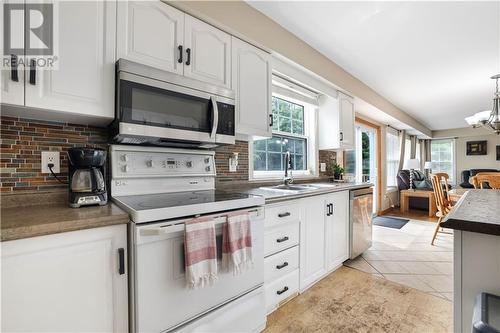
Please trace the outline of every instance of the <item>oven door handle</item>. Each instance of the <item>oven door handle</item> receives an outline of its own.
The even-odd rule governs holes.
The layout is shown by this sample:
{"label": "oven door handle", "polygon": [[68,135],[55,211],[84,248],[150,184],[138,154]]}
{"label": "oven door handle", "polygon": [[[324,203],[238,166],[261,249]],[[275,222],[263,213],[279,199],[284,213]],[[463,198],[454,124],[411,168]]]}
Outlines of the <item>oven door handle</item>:
{"label": "oven door handle", "polygon": [[218,121],[219,115],[217,102],[215,96],[211,96],[210,98],[212,105],[212,117],[213,121],[212,126],[212,130],[210,136],[211,138],[215,138],[216,132],[217,134]]}

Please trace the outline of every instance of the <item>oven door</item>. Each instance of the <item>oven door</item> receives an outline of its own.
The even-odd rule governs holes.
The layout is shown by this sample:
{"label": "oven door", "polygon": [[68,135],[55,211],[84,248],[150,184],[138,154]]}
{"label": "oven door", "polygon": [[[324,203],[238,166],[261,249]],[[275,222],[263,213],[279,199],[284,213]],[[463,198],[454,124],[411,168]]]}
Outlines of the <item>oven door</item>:
{"label": "oven door", "polygon": [[[136,332],[160,332],[169,330],[184,324],[257,288],[262,285],[264,280],[263,263],[263,243],[264,225],[263,220],[264,214],[263,207],[246,210],[250,213],[254,266],[240,275],[235,275],[231,272],[224,272],[219,268],[218,280],[213,285],[192,290],[186,287],[184,261],[184,225],[182,221],[166,222],[137,226],[135,230],[135,270],[134,301],[132,305],[135,312],[134,319]],[[217,246],[218,259],[222,254],[222,225],[226,220],[218,218],[216,224]]]}
{"label": "oven door", "polygon": [[184,141],[210,143],[215,143],[219,119],[218,107],[221,106],[225,111],[227,102],[234,104],[232,100],[219,96],[207,93],[194,89],[125,72],[120,72],[117,93],[117,104],[116,117],[119,123],[119,136],[146,136],[159,138],[166,141]]}

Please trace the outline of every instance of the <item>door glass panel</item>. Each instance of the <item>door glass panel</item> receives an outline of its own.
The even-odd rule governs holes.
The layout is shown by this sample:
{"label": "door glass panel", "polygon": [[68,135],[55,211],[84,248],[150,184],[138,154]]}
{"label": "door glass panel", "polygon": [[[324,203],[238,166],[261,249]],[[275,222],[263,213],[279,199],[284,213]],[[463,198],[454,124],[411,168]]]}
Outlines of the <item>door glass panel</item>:
{"label": "door glass panel", "polygon": [[120,81],[120,106],[121,120],[125,122],[154,126],[164,127],[187,130],[193,130],[201,132],[210,132],[212,128],[212,109],[211,100],[162,89],[124,80]]}

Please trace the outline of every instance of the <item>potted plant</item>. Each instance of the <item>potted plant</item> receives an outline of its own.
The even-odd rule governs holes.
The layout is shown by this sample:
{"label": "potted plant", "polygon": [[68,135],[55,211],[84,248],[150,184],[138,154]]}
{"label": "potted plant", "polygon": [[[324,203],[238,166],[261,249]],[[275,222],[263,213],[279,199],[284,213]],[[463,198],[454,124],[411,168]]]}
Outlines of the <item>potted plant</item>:
{"label": "potted plant", "polygon": [[331,169],[335,180],[339,180],[343,174],[345,170],[344,169],[340,164],[336,163],[332,163]]}

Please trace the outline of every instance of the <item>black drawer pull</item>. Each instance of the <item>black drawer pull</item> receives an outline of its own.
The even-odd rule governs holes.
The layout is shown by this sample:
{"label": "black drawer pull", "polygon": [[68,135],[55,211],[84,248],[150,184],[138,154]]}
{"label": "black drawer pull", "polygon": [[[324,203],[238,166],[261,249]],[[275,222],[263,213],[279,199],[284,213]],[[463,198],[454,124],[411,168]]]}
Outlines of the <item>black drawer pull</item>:
{"label": "black drawer pull", "polygon": [[189,66],[191,63],[191,50],[192,49],[188,48],[186,50],[187,55],[187,59],[185,64]]}
{"label": "black drawer pull", "polygon": [[124,252],[124,248],[120,248],[118,249],[119,261],[119,274],[121,275],[125,274],[125,263]]}
{"label": "black drawer pull", "polygon": [[280,295],[284,293],[290,289],[286,286],[281,290],[279,290],[278,289],[277,294]]}
{"label": "black drawer pull", "polygon": [[36,61],[35,59],[31,59],[30,62],[29,83],[32,85],[36,85]]}
{"label": "black drawer pull", "polygon": [[270,117],[270,121],[269,125],[271,128],[274,124],[274,118],[272,114],[270,114],[269,117]]}
{"label": "black drawer pull", "polygon": [[290,240],[289,239],[289,237],[287,236],[280,238],[275,241],[279,243],[286,241]]}
{"label": "black drawer pull", "polygon": [[290,216],[292,214],[289,212],[284,212],[286,213],[282,213],[278,214],[278,218],[279,217],[281,218]]}
{"label": "black drawer pull", "polygon": [[19,81],[18,74],[18,59],[17,55],[12,54],[11,57],[11,80],[17,82]]}
{"label": "black drawer pull", "polygon": [[178,46],[179,54],[178,63],[182,63],[183,61],[183,46],[181,45]]}
{"label": "black drawer pull", "polygon": [[283,264],[279,265],[276,266],[276,269],[281,269],[289,265],[288,262],[284,262]]}

